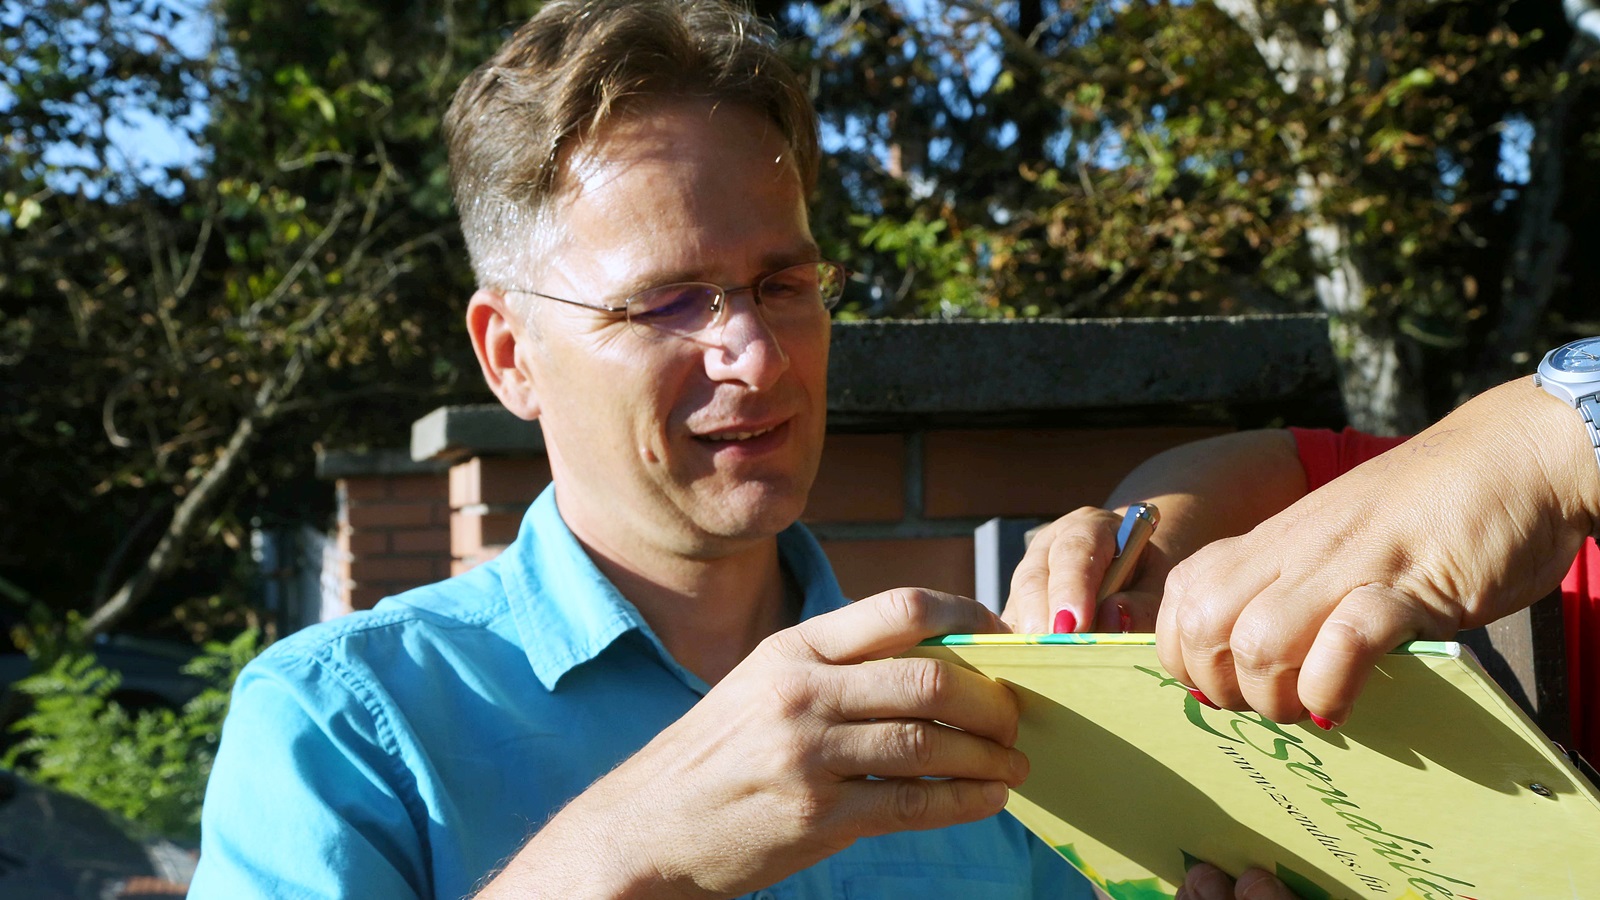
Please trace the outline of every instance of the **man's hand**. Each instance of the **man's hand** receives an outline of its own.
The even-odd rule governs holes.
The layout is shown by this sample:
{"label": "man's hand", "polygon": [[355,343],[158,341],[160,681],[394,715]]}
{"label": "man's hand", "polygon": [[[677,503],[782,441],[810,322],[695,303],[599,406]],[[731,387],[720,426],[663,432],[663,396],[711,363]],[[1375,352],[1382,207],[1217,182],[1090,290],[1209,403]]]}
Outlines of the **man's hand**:
{"label": "man's hand", "polygon": [[1480,626],[1528,605],[1558,585],[1600,509],[1600,478],[1574,412],[1522,379],[1487,392],[1405,444],[1361,466],[1307,496],[1246,534],[1202,549],[1172,569],[1156,628],[1161,661],[1171,674],[1222,707],[1254,709],[1277,721],[1296,721],[1309,712],[1323,728],[1345,722],[1372,667],[1382,655],[1407,639],[1448,639],[1459,629]]}
{"label": "man's hand", "polygon": [[1008,689],[970,670],[937,660],[889,658],[930,637],[949,633],[1005,631],[1004,623],[973,601],[923,590],[899,588],[773,634],[686,714],[623,764],[585,791],[544,827],[480,897],[508,895],[524,886],[574,883],[597,896],[703,897],[736,895],[770,884],[843,849],[863,836],[971,822],[997,813],[1028,771],[1027,759],[1014,748],[1019,707]]}
{"label": "man's hand", "polygon": [[1207,863],[1201,863],[1189,868],[1185,881],[1176,894],[1176,900],[1297,900],[1297,896],[1281,881],[1260,868],[1244,871],[1236,882],[1220,869]]}

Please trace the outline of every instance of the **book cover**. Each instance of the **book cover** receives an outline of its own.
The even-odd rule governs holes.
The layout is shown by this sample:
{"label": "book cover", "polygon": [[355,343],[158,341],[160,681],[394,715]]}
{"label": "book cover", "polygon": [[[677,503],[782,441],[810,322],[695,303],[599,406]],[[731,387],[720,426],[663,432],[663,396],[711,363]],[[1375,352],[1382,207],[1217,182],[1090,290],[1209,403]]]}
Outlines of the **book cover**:
{"label": "book cover", "polygon": [[1280,725],[1252,712],[1216,711],[1200,704],[1158,664],[1152,635],[1061,635],[953,635],[927,642],[908,654],[952,660],[1008,684],[1022,700],[1018,745],[1033,767],[1027,782],[1012,793],[1007,809],[1115,900],[1172,899],[1190,863],[1203,859],[1235,875],[1250,867],[1264,867],[1305,898],[1600,898],[1600,794],[1488,677],[1470,654],[1454,643],[1414,642],[1388,655],[1373,673],[1349,721],[1328,733],[1307,724]]}

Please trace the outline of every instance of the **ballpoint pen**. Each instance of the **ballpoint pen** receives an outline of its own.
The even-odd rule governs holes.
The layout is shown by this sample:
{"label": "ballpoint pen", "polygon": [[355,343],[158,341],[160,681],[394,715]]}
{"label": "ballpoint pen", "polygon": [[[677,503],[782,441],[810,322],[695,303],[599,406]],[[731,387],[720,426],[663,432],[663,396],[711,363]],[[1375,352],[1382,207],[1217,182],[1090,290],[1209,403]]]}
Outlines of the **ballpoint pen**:
{"label": "ballpoint pen", "polygon": [[[1097,595],[1097,603],[1122,590],[1135,571],[1139,559],[1159,521],[1159,510],[1153,504],[1140,502],[1130,505],[1119,528],[1117,538],[1117,552],[1107,570]],[[1126,633],[1130,628],[1131,622],[1127,611],[1119,605],[1119,630]]]}

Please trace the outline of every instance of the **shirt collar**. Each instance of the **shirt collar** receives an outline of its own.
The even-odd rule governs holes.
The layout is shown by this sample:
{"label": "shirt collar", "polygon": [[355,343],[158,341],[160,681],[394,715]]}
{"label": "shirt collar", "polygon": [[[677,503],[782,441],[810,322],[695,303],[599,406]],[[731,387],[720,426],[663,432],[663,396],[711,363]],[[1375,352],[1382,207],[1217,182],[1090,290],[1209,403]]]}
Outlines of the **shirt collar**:
{"label": "shirt collar", "polygon": [[[527,511],[516,539],[498,558],[500,574],[519,637],[535,674],[550,691],[567,672],[593,659],[622,636],[636,631],[652,646],[662,662],[696,692],[704,695],[710,686],[675,661],[634,605],[602,574],[559,515],[554,484],[544,490]],[[810,532],[796,522],[777,536],[780,559],[803,592],[802,620],[842,606],[846,602],[824,553]]]}

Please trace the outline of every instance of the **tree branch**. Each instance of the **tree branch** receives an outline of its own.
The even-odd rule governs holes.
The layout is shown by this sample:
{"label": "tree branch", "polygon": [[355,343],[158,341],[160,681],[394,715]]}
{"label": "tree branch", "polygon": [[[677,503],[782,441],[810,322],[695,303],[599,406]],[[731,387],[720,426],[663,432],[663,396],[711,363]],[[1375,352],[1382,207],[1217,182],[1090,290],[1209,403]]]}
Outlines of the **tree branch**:
{"label": "tree branch", "polygon": [[305,370],[305,362],[302,350],[291,357],[283,372],[264,383],[257,391],[253,408],[240,419],[221,455],[184,497],[155,547],[140,568],[128,578],[108,600],[95,609],[83,625],[83,637],[90,637],[104,632],[124,618],[145,599],[156,584],[176,566],[200,525],[199,516],[223,491],[230,478],[263,427],[279,413],[282,402],[294,392]]}

